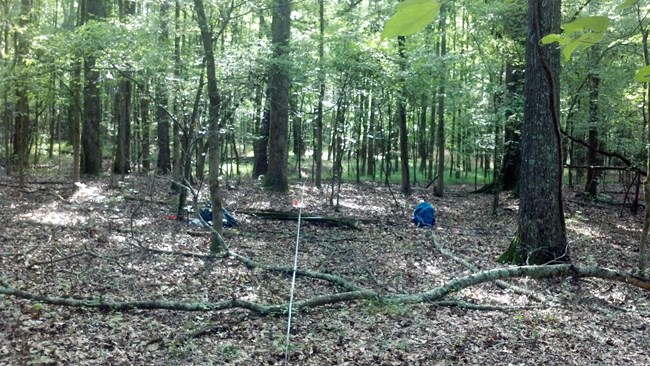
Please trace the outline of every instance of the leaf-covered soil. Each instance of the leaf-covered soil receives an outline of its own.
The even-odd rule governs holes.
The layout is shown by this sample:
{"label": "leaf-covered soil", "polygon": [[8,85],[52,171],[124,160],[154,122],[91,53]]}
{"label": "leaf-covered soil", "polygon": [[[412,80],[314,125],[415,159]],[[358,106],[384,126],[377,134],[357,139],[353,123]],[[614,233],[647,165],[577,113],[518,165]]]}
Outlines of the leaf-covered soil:
{"label": "leaf-covered soil", "polygon": [[[176,196],[170,193],[167,180],[134,176],[112,185],[109,178],[89,181],[75,193],[67,182],[35,180],[21,188],[14,179],[0,177],[0,279],[16,288],[36,294],[61,297],[102,299],[114,301],[153,300],[200,302],[237,298],[268,304],[285,304],[289,299],[291,276],[247,267],[230,257],[210,262],[200,258],[154,253],[141,247],[171,251],[208,252],[208,231],[168,218],[175,214]],[[593,279],[568,279],[554,280],[517,279],[509,281],[546,297],[545,303],[487,284],[465,289],[449,299],[494,306],[493,310],[471,310],[427,304],[394,306],[373,302],[348,302],[300,311],[292,319],[289,365],[650,365],[650,302],[648,293],[630,286]],[[437,210],[436,234],[443,247],[483,269],[499,267],[495,260],[507,247],[516,229],[517,200],[502,194],[496,215],[492,215],[492,196],[468,193],[473,187],[451,187],[444,198],[436,198],[423,188],[418,188],[407,199],[375,183],[343,184],[338,212],[329,205],[330,188],[319,190],[311,184],[294,183],[289,194],[265,192],[257,181],[244,181],[223,190],[225,205],[240,221],[240,227],[226,230],[225,238],[232,251],[264,263],[291,266],[296,242],[297,222],[258,219],[237,211],[271,209],[291,212],[293,199],[303,199],[305,212],[356,219],[358,230],[315,223],[302,223],[300,241],[299,268],[338,275],[356,284],[385,294],[414,293],[430,289],[470,271],[434,249],[430,230],[417,229],[410,224],[411,211],[421,198],[431,201]],[[0,295],[0,364],[97,365],[283,365],[287,326],[287,317],[258,317],[243,309],[214,312],[143,310],[116,312],[52,305]],[[565,208],[572,260],[576,263],[635,271],[643,213],[634,216],[620,206],[591,202],[567,189]],[[296,300],[343,290],[323,280],[297,277]],[[620,195],[612,194],[613,201],[623,201]]]}

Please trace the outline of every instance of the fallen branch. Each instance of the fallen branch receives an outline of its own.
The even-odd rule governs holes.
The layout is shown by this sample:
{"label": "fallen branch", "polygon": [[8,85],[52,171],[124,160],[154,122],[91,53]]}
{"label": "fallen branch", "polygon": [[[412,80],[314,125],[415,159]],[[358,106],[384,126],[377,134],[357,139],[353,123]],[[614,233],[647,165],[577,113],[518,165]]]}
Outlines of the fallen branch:
{"label": "fallen branch", "polygon": [[[473,272],[479,272],[480,270],[477,266],[447,250],[440,245],[436,239],[435,233],[432,230],[432,241],[434,246],[440,253],[465,267]],[[543,296],[534,292],[520,287],[515,285],[510,284],[501,280],[494,280],[495,285],[502,289],[510,289],[514,292],[518,294],[533,298],[541,302],[545,302],[546,300]]]}
{"label": "fallen branch", "polygon": [[164,202],[166,201],[147,199],[147,198],[135,196],[126,195],[125,194],[124,199],[128,201],[134,201],[146,203],[150,203],[164,205],[169,205],[169,202]]}
{"label": "fallen branch", "polygon": [[[323,216],[316,215],[303,212],[301,216],[302,221],[323,223],[335,226],[352,228],[354,229],[358,229],[355,222],[361,219],[342,218]],[[250,215],[264,219],[287,220],[298,221],[298,213],[277,211],[239,211],[237,212]]]}
{"label": "fallen branch", "polygon": [[[293,307],[296,311],[344,302],[363,300],[379,301],[386,304],[400,305],[405,304],[423,304],[437,301],[452,293],[456,293],[466,288],[483,283],[502,279],[524,277],[531,277],[539,279],[565,277],[583,278],[590,277],[624,283],[638,287],[645,290],[650,290],[650,278],[641,277],[631,274],[593,266],[576,266],[569,264],[548,266],[527,266],[500,268],[482,271],[466,276],[455,278],[440,286],[428,291],[414,294],[402,294],[386,296],[380,296],[377,292],[363,289],[352,291],[321,295],[295,302]],[[126,311],[136,309],[148,310],[205,311],[216,311],[239,308],[264,316],[285,314],[288,308],[288,304],[263,304],[234,298],[216,302],[195,302],[191,303],[170,301],[128,301],[122,302],[106,301],[103,297],[84,299],[39,295],[9,286],[4,280],[0,280],[0,294],[31,300],[46,304],[99,309],[109,311]]]}
{"label": "fallen branch", "polygon": [[[198,258],[205,260],[212,260],[227,257],[238,261],[249,268],[257,268],[272,272],[283,273],[289,275],[293,274],[293,268],[288,266],[270,265],[262,263],[240,255],[232,251],[223,252],[215,255],[207,253],[184,251],[170,251],[145,247],[139,247],[142,249],[150,252],[159,254]],[[339,286],[349,291],[358,291],[363,289],[350,282],[332,274],[298,269],[295,274],[298,276],[323,280]]]}

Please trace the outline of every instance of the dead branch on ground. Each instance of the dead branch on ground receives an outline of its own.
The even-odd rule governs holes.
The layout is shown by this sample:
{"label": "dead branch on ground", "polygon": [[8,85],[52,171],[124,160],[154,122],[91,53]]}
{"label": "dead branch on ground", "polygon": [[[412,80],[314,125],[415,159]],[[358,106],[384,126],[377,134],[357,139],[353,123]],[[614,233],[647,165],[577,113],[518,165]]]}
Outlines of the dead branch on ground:
{"label": "dead branch on ground", "polygon": [[[479,272],[480,270],[478,267],[471,263],[467,260],[451,252],[442,247],[436,238],[435,233],[431,231],[432,238],[432,242],[434,246],[440,253],[465,267],[473,272]],[[527,296],[541,302],[545,302],[546,300],[543,296],[534,292],[506,282],[499,280],[494,280],[495,285],[502,289],[510,289],[514,292],[518,294]]]}
{"label": "dead branch on ground", "polygon": [[[389,305],[426,304],[441,300],[448,295],[479,284],[510,278],[530,277],[540,279],[567,277],[580,278],[595,278],[624,283],[650,291],[650,279],[628,273],[592,266],[577,266],[570,264],[563,265],[527,266],[500,268],[491,269],[452,279],[443,285],[424,292],[412,294],[401,294],[382,296],[375,291],[360,288],[356,290],[343,292],[319,295],[295,302],[293,307],[296,311],[344,302],[366,300],[374,301]],[[267,304],[233,298],[215,302],[186,302],[151,300],[137,301],[108,301],[103,297],[82,299],[40,295],[10,286],[5,280],[0,279],[0,294],[31,300],[46,304],[76,307],[93,308],[109,311],[126,311],[135,309],[148,310],[205,311],[218,311],[232,309],[244,309],[262,316],[279,315],[287,313],[288,304]],[[344,284],[348,281],[333,275],[329,275]]]}

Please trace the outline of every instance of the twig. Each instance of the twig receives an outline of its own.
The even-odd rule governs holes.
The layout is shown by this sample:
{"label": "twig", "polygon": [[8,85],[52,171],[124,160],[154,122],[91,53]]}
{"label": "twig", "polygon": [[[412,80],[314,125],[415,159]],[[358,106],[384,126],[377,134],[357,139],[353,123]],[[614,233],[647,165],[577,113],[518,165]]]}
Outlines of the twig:
{"label": "twig", "polygon": [[436,301],[431,304],[443,307],[455,307],[469,310],[490,311],[512,312],[513,311],[527,310],[541,308],[538,306],[506,306],[488,305],[484,305],[476,304],[460,300],[448,300],[444,301]]}
{"label": "twig", "polygon": [[34,266],[47,265],[52,265],[56,263],[64,261],[83,256],[88,255],[97,258],[101,256],[91,251],[84,251],[61,257],[44,261],[31,262],[26,268],[29,269],[33,268]]}

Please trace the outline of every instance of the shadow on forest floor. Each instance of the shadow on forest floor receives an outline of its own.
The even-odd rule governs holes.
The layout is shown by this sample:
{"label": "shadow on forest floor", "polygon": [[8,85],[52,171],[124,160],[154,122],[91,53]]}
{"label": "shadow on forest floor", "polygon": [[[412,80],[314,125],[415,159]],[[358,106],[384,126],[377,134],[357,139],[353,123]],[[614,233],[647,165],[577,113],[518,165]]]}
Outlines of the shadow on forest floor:
{"label": "shadow on forest floor", "polygon": [[[210,243],[208,233],[166,217],[175,214],[176,195],[170,195],[167,180],[133,175],[114,188],[109,188],[109,178],[86,181],[76,194],[66,182],[33,182],[20,189],[12,178],[0,177],[0,278],[13,286],[32,293],[75,298],[98,297],[118,301],[140,300],[213,301],[235,298],[280,305],[288,300],[291,280],[286,275],[250,269],[230,258],[218,259],[209,273],[202,258],[164,255],[139,250],[138,244],[161,250],[207,252]],[[648,294],[630,286],[593,279],[534,280],[518,279],[511,282],[542,294],[550,301],[543,304],[487,283],[457,292],[452,298],[500,307],[523,307],[515,311],[486,311],[439,307],[427,304],[396,307],[372,302],[341,303],[299,312],[293,318],[290,365],[409,365],[506,364],[593,365],[650,364],[647,346],[650,342],[650,302]],[[437,212],[436,234],[444,247],[483,269],[498,267],[494,259],[505,250],[516,229],[517,201],[503,194],[497,215],[491,215],[492,196],[468,194],[473,187],[450,187],[445,198],[435,198],[428,189],[416,188],[412,197],[393,196],[383,184],[343,184],[338,213],[329,204],[329,189],[317,190],[309,181],[304,187],[304,211],[323,215],[360,218],[357,230],[303,222],[299,268],[336,274],[356,284],[381,293],[415,293],[436,287],[468,270],[440,254],[432,245],[430,232],[410,225],[411,212],[420,198],[431,200]],[[219,312],[145,311],[112,312],[50,305],[0,295],[0,364],[74,364],[201,365],[218,364],[251,365],[283,364],[286,317],[255,317],[242,309]],[[637,260],[642,214],[635,216],[617,206],[596,205],[566,190],[566,219],[573,262],[634,271]],[[258,181],[244,181],[240,186],[223,191],[225,207],[240,220],[240,227],[226,230],[225,238],[233,251],[268,264],[292,265],[297,226],[295,221],[261,220],[238,211],[270,209],[291,212],[293,200],[301,197],[302,184],[295,181],[289,194],[265,192]],[[296,299],[340,291],[330,283],[298,277]],[[179,339],[211,324],[211,332],[181,343]],[[73,255],[87,251],[94,255]]]}

